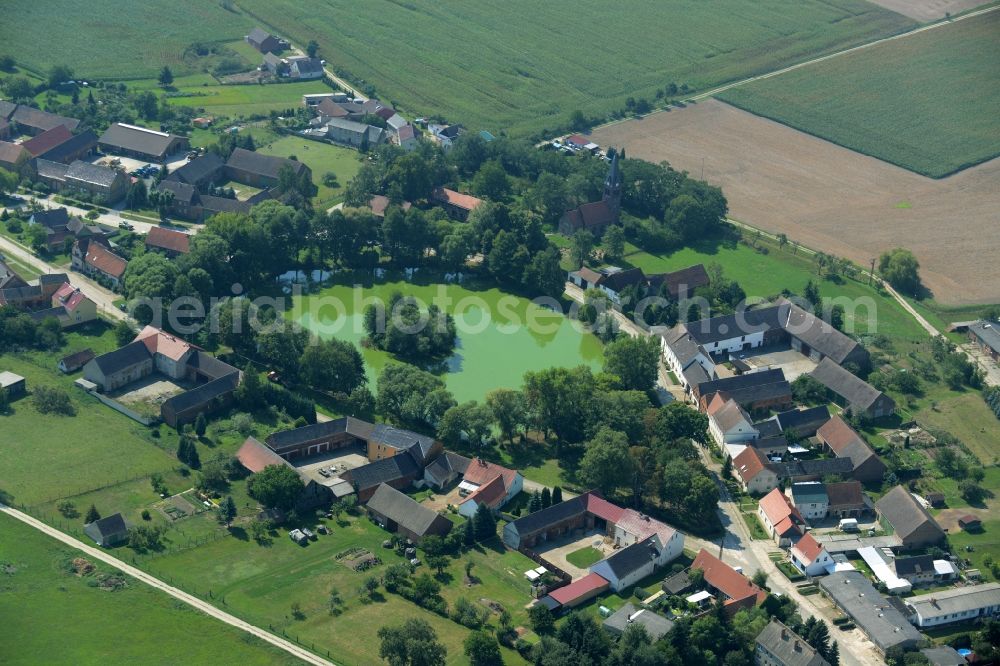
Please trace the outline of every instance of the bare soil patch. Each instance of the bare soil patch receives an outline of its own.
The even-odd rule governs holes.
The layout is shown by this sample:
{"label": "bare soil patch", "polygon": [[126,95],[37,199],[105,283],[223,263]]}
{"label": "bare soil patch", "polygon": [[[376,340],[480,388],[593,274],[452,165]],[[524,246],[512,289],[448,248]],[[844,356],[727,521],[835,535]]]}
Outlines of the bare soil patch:
{"label": "bare soil patch", "polygon": [[956,14],[983,4],[983,0],[870,0],[875,4],[918,21],[931,21],[945,17],[946,13]]}
{"label": "bare soil patch", "polygon": [[995,259],[1000,240],[1000,158],[940,180],[930,179],[711,99],[678,111],[664,112],[594,130],[592,139],[601,145],[624,147],[629,155],[655,162],[664,161],[722,188],[729,201],[731,217],[776,233],[784,233],[793,241],[867,265],[883,251],[901,245],[913,251],[920,262],[923,281],[941,304],[956,305],[1000,302],[1000,264]]}
{"label": "bare soil patch", "polygon": [[968,515],[973,515],[983,520],[990,519],[991,509],[965,508],[943,509],[935,518],[941,528],[951,533],[960,533],[962,530],[958,523],[959,518]]}

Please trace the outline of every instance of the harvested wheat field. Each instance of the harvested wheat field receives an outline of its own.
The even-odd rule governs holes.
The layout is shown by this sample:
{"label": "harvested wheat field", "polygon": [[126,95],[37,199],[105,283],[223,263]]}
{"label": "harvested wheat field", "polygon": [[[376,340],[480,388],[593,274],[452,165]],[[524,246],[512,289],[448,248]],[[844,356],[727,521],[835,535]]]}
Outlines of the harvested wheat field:
{"label": "harvested wheat field", "polygon": [[1000,302],[1000,262],[996,261],[1000,238],[1000,158],[937,181],[847,149],[711,99],[679,110],[657,113],[640,120],[624,122],[594,130],[592,139],[603,146],[623,146],[630,156],[657,162],[665,160],[678,169],[686,170],[724,189],[732,217],[774,233],[785,233],[791,240],[866,265],[883,250],[902,245],[914,252],[920,262],[922,279],[939,303],[953,305]]}

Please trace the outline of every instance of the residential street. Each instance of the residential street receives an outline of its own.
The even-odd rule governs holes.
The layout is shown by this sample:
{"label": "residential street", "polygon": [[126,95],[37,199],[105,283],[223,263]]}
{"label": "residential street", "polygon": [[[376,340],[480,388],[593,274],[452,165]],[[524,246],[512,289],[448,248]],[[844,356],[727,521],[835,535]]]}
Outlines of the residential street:
{"label": "residential street", "polygon": [[[799,593],[796,586],[784,576],[770,559],[768,554],[781,551],[773,541],[753,540],[741,515],[738,505],[733,501],[720,477],[722,466],[713,461],[705,447],[698,447],[704,463],[712,472],[720,491],[720,515],[724,528],[722,560],[732,566],[742,567],[744,575],[751,578],[755,572],[762,570],[767,576],[767,585],[771,592],[789,597],[798,604],[800,617],[815,616],[826,620],[830,626],[831,638],[839,643],[841,663],[845,666],[878,666],[884,663],[875,651],[873,646],[858,629],[845,632],[837,630],[832,624],[831,603],[819,594],[805,596]],[[714,546],[713,554],[719,556],[718,545],[688,536],[685,542],[690,545]]]}
{"label": "residential street", "polygon": [[44,273],[65,273],[69,275],[71,284],[79,288],[89,298],[97,304],[99,314],[118,320],[127,320],[127,315],[116,307],[113,302],[121,297],[82,274],[48,264],[8,238],[0,236],[0,254],[6,254],[22,262],[32,266]]}
{"label": "residential street", "polygon": [[[686,544],[689,549],[698,550],[705,548],[731,566],[741,567],[745,576],[750,577],[759,570],[763,570],[768,579],[768,586],[773,592],[788,596],[796,602],[803,617],[812,615],[832,619],[828,603],[819,594],[803,596],[767,556],[780,550],[774,542],[752,540],[738,506],[731,498],[725,485],[720,479],[721,465],[714,462],[705,447],[697,446],[704,463],[712,472],[720,491],[719,514],[724,530],[721,540],[708,540],[686,535]],[[843,632],[831,630],[831,635],[840,645],[841,663],[847,666],[877,666],[883,662],[877,655],[872,644],[857,630]],[[638,326],[622,313],[614,311],[623,331],[633,336],[652,335]],[[660,369],[660,384],[672,393],[676,399],[684,400],[683,390],[671,381],[661,358]],[[583,303],[583,290],[571,283],[566,282],[566,294],[576,302]]]}
{"label": "residential street", "polygon": [[150,575],[143,571],[127,564],[100,549],[88,545],[16,509],[0,504],[0,511],[84,553],[89,557],[111,566],[148,585],[164,592],[203,613],[257,637],[308,663],[320,666],[336,666],[332,663],[289,641],[248,623]]}
{"label": "residential street", "polygon": [[[100,215],[95,222],[113,228],[118,228],[120,223],[125,222],[133,226],[136,233],[147,234],[153,226],[160,226],[195,235],[202,225],[193,225],[189,228],[185,228],[168,224],[161,225],[155,221],[144,222],[120,216],[121,209],[108,209],[112,212]],[[47,198],[33,197],[46,208],[55,208],[64,207],[74,216],[85,217],[88,211],[75,206],[59,203],[52,200],[51,195]]]}

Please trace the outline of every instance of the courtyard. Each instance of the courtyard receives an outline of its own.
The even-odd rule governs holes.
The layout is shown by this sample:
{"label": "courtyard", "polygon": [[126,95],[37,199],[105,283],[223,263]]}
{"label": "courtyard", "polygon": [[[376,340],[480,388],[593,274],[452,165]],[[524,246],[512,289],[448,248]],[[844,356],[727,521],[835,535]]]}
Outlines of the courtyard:
{"label": "courtyard", "polygon": [[160,407],[165,401],[190,389],[194,386],[186,382],[180,382],[160,373],[155,373],[149,376],[108,393],[109,397],[127,406],[144,415],[151,416],[160,416]]}
{"label": "courtyard", "polygon": [[366,465],[369,461],[362,446],[353,446],[319,454],[298,460],[294,463],[297,469],[321,484],[326,484],[331,479],[338,477],[347,470]]}
{"label": "courtyard", "polygon": [[738,353],[737,358],[749,365],[754,371],[781,368],[787,381],[791,382],[801,375],[811,373],[817,364],[809,358],[785,345],[760,348]]}
{"label": "courtyard", "polygon": [[590,557],[581,558],[579,551],[586,552],[588,548],[603,553],[602,559],[612,554],[614,550],[603,531],[597,530],[589,530],[581,534],[579,529],[562,538],[550,540],[537,545],[534,550],[539,556],[570,574],[574,580],[587,575],[590,571],[585,567],[577,566],[572,560],[579,562],[594,558]]}

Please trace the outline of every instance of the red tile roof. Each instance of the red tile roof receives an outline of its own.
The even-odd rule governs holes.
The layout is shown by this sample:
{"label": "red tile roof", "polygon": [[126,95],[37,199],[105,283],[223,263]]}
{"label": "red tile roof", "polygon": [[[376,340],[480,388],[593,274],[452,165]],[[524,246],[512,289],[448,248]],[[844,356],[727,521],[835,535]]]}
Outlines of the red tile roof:
{"label": "red tile roof", "polygon": [[497,508],[507,493],[507,490],[502,476],[497,475],[490,481],[480,486],[463,500],[462,504],[471,501],[484,504],[492,508]]}
{"label": "red tile roof", "polygon": [[587,493],[587,511],[590,513],[611,523],[617,524],[624,514],[625,510],[593,493]]}
{"label": "red tile roof", "polygon": [[550,596],[562,605],[567,605],[589,594],[608,588],[610,584],[606,579],[595,573],[591,573],[567,585],[552,592],[551,591]]}
{"label": "red tile roof", "polygon": [[728,403],[728,398],[721,392],[713,393],[710,401],[708,403],[705,410],[708,416],[712,416]]}
{"label": "red tile roof", "polygon": [[127,268],[128,262],[124,259],[116,255],[99,243],[91,242],[88,246],[85,258],[85,263],[101,272],[111,276],[117,279],[121,278]]}
{"label": "red tile roof", "polygon": [[248,437],[238,451],[236,456],[240,463],[252,473],[258,473],[266,467],[274,465],[287,465],[286,461],[279,456],[253,437]]}
{"label": "red tile roof", "polygon": [[835,453],[840,453],[850,444],[860,443],[867,446],[864,441],[856,431],[845,421],[839,415],[835,415],[817,430],[817,436],[821,438]]}
{"label": "red tile roof", "polygon": [[768,593],[703,548],[698,554],[691,566],[692,570],[697,569],[703,572],[705,582],[728,597],[723,605],[736,607],[733,612],[738,608],[749,607],[763,603]]}
{"label": "red tile roof", "polygon": [[473,196],[464,194],[445,188],[436,188],[433,193],[433,198],[439,202],[454,206],[467,211],[471,211],[483,203],[483,201]]}
{"label": "red tile roof", "polygon": [[198,347],[152,326],[146,326],[136,337],[134,341],[142,341],[151,355],[158,353],[174,361],[178,361],[189,351]]}
{"label": "red tile roof", "polygon": [[53,295],[53,307],[62,306],[69,312],[73,312],[80,304],[88,299],[78,288],[74,287],[68,283],[64,283]]}
{"label": "red tile roof", "polygon": [[639,542],[654,534],[659,537],[661,545],[665,546],[669,540],[676,533],[675,529],[653,518],[632,509],[627,508],[622,510],[621,516],[615,523],[616,527],[620,528],[627,532],[637,535]]}
{"label": "red tile roof", "polygon": [[190,237],[188,234],[168,229],[158,226],[152,226],[145,240],[146,245],[178,253],[188,253],[190,248]]}
{"label": "red tile roof", "polygon": [[739,454],[733,460],[733,468],[747,484],[768,466],[768,461],[762,452],[752,446],[748,446]]}
{"label": "red tile roof", "polygon": [[804,524],[804,520],[799,512],[791,503],[787,497],[779,488],[775,488],[759,501],[759,506],[779,535],[783,535],[794,529],[799,525]]}
{"label": "red tile roof", "polygon": [[21,144],[15,144],[3,141],[0,141],[0,162],[14,164],[21,159],[22,155],[26,153],[30,156]]}
{"label": "red tile roof", "polygon": [[823,552],[823,546],[818,542],[814,538],[810,533],[806,533],[795,545],[792,550],[798,550],[799,559],[807,566],[813,563]]}
{"label": "red tile roof", "polygon": [[476,458],[471,460],[463,476],[463,480],[472,483],[479,485],[483,485],[491,481],[497,476],[501,476],[506,487],[510,487],[519,472],[485,460],[480,458]]}
{"label": "red tile roof", "polygon": [[72,138],[73,134],[66,126],[61,124],[43,132],[20,145],[35,157],[42,155]]}

